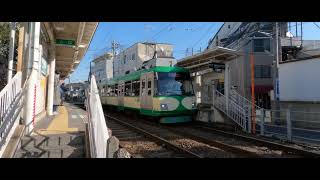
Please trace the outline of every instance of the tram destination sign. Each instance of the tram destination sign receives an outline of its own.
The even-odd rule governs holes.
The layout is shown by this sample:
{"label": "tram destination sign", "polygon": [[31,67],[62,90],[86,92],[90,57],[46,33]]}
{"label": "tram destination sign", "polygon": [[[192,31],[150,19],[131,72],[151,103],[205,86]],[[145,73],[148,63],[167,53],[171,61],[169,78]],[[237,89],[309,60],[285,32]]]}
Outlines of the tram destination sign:
{"label": "tram destination sign", "polygon": [[67,46],[71,47],[75,46],[75,40],[60,39],[56,39],[56,45],[61,46]]}

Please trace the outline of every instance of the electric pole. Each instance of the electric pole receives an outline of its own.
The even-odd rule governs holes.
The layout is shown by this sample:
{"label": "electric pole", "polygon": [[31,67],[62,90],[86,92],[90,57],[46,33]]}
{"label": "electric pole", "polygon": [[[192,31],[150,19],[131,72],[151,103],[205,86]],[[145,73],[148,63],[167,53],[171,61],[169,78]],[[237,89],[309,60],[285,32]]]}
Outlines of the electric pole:
{"label": "electric pole", "polygon": [[116,50],[119,46],[120,45],[113,40],[111,45],[113,57],[117,54],[115,54],[116,52]]}
{"label": "electric pole", "polygon": [[[280,62],[279,57],[279,25],[277,21],[275,24],[275,51],[276,55],[274,67],[274,97],[275,109],[278,110],[279,110],[279,60]],[[280,115],[280,113],[278,111],[276,114],[276,124],[278,120],[278,118]]]}

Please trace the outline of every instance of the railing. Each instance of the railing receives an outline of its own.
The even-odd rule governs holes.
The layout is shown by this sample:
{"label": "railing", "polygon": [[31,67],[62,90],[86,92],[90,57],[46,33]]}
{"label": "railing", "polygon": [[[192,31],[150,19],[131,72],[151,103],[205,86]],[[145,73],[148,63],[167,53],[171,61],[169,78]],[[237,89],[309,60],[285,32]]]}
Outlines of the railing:
{"label": "railing", "polygon": [[6,142],[7,137],[12,127],[16,120],[19,116],[21,110],[22,104],[21,106],[22,101],[21,100],[22,96],[21,79],[21,72],[17,72],[16,74],[8,84],[4,87],[0,93],[0,150],[2,147]]}
{"label": "railing", "polygon": [[244,131],[251,133],[251,120],[256,120],[255,126],[256,132],[262,136],[270,136],[278,138],[283,140],[295,142],[316,144],[320,144],[320,112],[315,112],[297,111],[289,109],[282,109],[278,110],[270,109],[264,109],[254,104],[255,112],[252,117],[251,111],[253,106],[252,102],[247,99],[234,90],[230,90],[228,102],[228,107],[227,104],[227,99],[223,94],[216,90],[215,93],[215,101],[214,103],[215,107],[224,113],[236,123],[243,128]]}
{"label": "railing", "polygon": [[272,136],[283,139],[288,141],[309,143],[316,144],[320,144],[320,112],[316,112],[294,111],[289,109],[281,110],[268,110],[262,109],[259,111],[257,111],[256,117],[257,123],[256,128],[260,135],[265,136]]}
{"label": "railing", "polygon": [[85,102],[86,108],[88,115],[88,124],[90,153],[91,158],[106,158],[107,156],[107,140],[109,139],[109,135],[102,107],[100,100],[98,89],[96,83],[95,77],[92,74],[90,81],[90,85],[86,90],[86,98]]}
{"label": "railing", "polygon": [[228,105],[227,106],[226,96],[224,95],[220,92],[216,90],[215,91],[215,107],[222,111],[223,112],[236,123],[246,131],[250,130],[249,126],[248,128],[250,122],[249,119],[249,115],[250,113],[242,106],[238,104],[237,103],[236,101],[229,99]]}

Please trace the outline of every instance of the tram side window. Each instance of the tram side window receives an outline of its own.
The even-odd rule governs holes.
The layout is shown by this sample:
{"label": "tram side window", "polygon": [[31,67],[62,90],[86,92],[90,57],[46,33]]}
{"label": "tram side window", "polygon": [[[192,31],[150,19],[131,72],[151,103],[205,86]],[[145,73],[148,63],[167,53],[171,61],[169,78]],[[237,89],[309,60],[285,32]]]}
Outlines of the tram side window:
{"label": "tram side window", "polygon": [[118,84],[116,84],[114,85],[115,89],[114,87],[115,92],[114,90],[114,96],[118,96]]}
{"label": "tram side window", "polygon": [[111,87],[107,85],[106,88],[106,96],[110,96],[111,94]]}
{"label": "tram side window", "polygon": [[130,96],[131,92],[131,81],[127,81],[129,82],[125,82],[125,96]]}
{"label": "tram side window", "polygon": [[105,95],[105,87],[103,86],[102,90],[102,94]]}
{"label": "tram side window", "polygon": [[148,81],[148,95],[151,95],[151,81]]}
{"label": "tram side window", "polygon": [[145,88],[146,84],[145,80],[142,80],[142,94],[141,92],[142,96],[145,95]]}
{"label": "tram side window", "polygon": [[113,96],[114,90],[114,86],[112,85],[110,85],[110,96]]}
{"label": "tram side window", "polygon": [[132,95],[130,96],[139,96],[140,88],[140,81],[133,81],[132,86]]}

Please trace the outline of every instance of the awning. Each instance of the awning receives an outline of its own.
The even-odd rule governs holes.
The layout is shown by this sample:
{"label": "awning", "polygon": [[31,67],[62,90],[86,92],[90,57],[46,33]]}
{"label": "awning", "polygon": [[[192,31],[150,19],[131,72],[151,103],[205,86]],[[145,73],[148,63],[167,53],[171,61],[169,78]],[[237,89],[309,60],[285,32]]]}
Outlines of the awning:
{"label": "awning", "polygon": [[89,46],[97,27],[98,23],[96,22],[46,22],[45,25],[52,28],[55,41],[56,68],[56,71],[60,72],[60,76],[63,80],[65,78],[76,69],[87,50]]}
{"label": "awning", "polygon": [[210,49],[202,52],[195,55],[184,58],[177,62],[177,65],[181,67],[184,67],[190,69],[195,68],[206,65],[213,62],[220,63],[224,63],[231,60],[240,55],[237,51],[232,49],[220,47],[215,47],[217,48]]}

